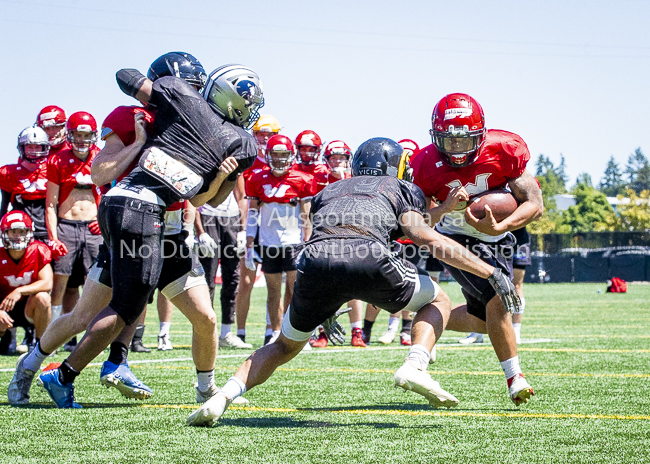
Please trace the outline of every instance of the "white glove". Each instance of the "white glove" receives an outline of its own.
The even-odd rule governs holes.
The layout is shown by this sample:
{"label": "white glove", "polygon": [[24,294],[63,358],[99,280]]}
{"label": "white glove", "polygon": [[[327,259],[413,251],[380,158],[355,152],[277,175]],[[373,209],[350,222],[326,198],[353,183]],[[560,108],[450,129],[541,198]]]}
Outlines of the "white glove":
{"label": "white glove", "polygon": [[261,263],[262,259],[252,246],[251,248],[247,248],[245,258],[245,267],[252,271],[256,271],[257,267],[257,263]]}
{"label": "white glove", "polygon": [[246,250],[246,241],[247,243],[246,233],[244,230],[237,232],[236,241],[236,254],[239,256],[245,255],[244,254]]}
{"label": "white glove", "polygon": [[199,256],[206,258],[214,258],[218,246],[214,239],[207,233],[203,232],[198,239]]}

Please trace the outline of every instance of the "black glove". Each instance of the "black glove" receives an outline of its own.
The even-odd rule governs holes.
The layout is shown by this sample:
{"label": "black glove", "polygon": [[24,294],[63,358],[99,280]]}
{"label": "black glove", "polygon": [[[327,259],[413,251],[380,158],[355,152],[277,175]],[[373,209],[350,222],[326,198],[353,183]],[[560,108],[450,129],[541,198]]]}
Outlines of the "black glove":
{"label": "black glove", "polygon": [[349,312],[353,308],[347,307],[339,309],[336,313],[323,322],[322,325],[324,331],[333,345],[342,345],[345,341],[344,337],[346,333],[344,328],[337,321],[338,317]]}
{"label": "black glove", "polygon": [[518,310],[521,305],[521,300],[512,282],[508,277],[504,275],[501,269],[496,268],[488,279],[489,282],[498,295],[500,296],[507,312],[512,313]]}

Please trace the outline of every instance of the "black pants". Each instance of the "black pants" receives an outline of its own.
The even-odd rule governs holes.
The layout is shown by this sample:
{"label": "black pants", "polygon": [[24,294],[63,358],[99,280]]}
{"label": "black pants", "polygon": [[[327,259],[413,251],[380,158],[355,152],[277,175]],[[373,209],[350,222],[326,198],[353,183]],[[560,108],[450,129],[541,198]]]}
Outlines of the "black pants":
{"label": "black pants", "polygon": [[218,245],[214,258],[199,258],[206,274],[206,278],[209,288],[211,301],[214,302],[215,282],[219,261],[221,262],[222,284],[220,296],[222,320],[222,324],[233,324],[235,320],[235,299],[240,278],[239,267],[240,259],[236,254],[237,238],[237,233],[240,229],[240,216],[224,217],[212,216],[201,214],[201,220],[205,231]]}

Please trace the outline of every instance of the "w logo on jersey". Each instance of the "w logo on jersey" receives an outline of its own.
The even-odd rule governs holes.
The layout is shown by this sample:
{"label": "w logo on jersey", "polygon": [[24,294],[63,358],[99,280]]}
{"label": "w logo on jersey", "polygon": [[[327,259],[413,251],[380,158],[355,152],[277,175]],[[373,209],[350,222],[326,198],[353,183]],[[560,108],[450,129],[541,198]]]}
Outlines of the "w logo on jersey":
{"label": "w logo on jersey", "polygon": [[20,182],[22,185],[25,192],[31,193],[37,191],[46,191],[46,187],[47,179],[40,178],[35,181],[37,182],[32,182],[28,179],[22,179]]}
{"label": "w logo on jersey", "polygon": [[284,197],[290,187],[289,185],[283,184],[275,187],[269,184],[266,184],[262,186],[264,190],[264,195],[268,198],[280,198]]}
{"label": "w logo on jersey", "polygon": [[92,179],[90,174],[83,174],[80,172],[76,172],[72,177],[77,180],[77,184],[86,185],[93,185]]}
{"label": "w logo on jersey", "polygon": [[[486,191],[489,189],[488,184],[488,178],[493,174],[491,173],[478,174],[475,179],[475,183],[468,183],[464,185],[465,189],[470,196],[476,195]],[[462,182],[459,180],[455,180],[445,185],[451,189],[463,186]]]}
{"label": "w logo on jersey", "polygon": [[32,281],[32,276],[35,271],[27,271],[29,272],[24,272],[22,276],[18,277],[14,276],[5,276],[6,279],[11,287],[20,287],[25,285],[29,285]]}

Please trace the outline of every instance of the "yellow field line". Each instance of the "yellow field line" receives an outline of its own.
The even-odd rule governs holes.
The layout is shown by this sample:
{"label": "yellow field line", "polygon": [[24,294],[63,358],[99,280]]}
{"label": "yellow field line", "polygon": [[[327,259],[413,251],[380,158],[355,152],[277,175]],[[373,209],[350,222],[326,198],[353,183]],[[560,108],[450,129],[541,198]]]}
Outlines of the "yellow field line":
{"label": "yellow field line", "polygon": [[[650,420],[650,416],[632,415],[633,416],[619,415],[579,414],[556,414],[515,412],[499,413],[487,413],[456,411],[416,411],[394,410],[339,410],[327,411],[306,409],[286,408],[273,408],[245,407],[231,407],[230,409],[235,410],[257,412],[286,413],[303,413],[316,412],[320,413],[327,412],[338,414],[377,415],[400,416],[419,416],[442,417],[480,417],[484,418],[497,417],[520,418],[568,419],[591,419],[600,420],[604,419],[615,420]],[[144,408],[181,409],[196,409],[196,405],[154,405],[145,404],[137,406]]]}

